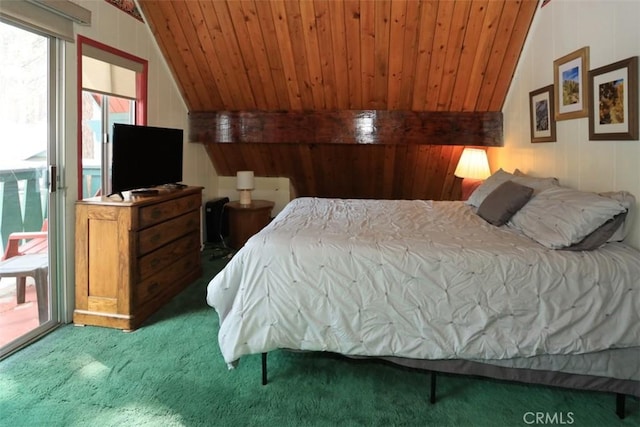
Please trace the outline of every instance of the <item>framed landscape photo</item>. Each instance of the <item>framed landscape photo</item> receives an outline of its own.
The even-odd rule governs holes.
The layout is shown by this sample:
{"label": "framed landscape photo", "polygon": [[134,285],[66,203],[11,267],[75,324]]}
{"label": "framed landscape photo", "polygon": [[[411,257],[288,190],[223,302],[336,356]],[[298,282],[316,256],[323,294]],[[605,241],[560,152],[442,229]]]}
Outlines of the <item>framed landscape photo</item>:
{"label": "framed landscape photo", "polygon": [[555,120],[563,120],[584,117],[588,117],[589,98],[587,94],[587,78],[589,67],[589,47],[584,47],[554,61],[555,111]]}
{"label": "framed landscape photo", "polygon": [[530,105],[531,143],[545,142],[556,142],[556,131],[554,99],[554,85],[550,85],[531,92],[529,93]]}
{"label": "framed landscape photo", "polygon": [[638,140],[639,136],[638,109],[638,57],[636,56],[606,66],[595,69],[589,72],[589,91],[591,95],[593,108],[589,116],[589,140]]}

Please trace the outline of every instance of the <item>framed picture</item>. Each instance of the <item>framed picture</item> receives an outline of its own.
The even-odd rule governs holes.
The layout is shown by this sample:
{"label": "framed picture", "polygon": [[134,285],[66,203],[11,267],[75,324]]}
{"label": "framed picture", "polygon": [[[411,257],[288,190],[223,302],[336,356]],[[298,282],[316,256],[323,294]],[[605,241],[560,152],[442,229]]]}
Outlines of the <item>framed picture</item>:
{"label": "framed picture", "polygon": [[531,92],[529,93],[530,105],[531,143],[545,142],[556,142],[556,131],[554,97],[554,85],[550,85]]}
{"label": "framed picture", "polygon": [[109,3],[113,5],[119,9],[132,16],[139,21],[144,22],[141,13],[140,13],[134,0],[105,0]]}
{"label": "framed picture", "polygon": [[555,120],[563,120],[584,117],[588,116],[587,78],[589,67],[589,47],[583,47],[583,48],[564,56],[554,61],[555,111]]}
{"label": "framed picture", "polygon": [[589,89],[593,107],[589,117],[589,140],[638,140],[639,136],[638,109],[638,57],[636,56],[606,66],[595,69],[589,72]]}

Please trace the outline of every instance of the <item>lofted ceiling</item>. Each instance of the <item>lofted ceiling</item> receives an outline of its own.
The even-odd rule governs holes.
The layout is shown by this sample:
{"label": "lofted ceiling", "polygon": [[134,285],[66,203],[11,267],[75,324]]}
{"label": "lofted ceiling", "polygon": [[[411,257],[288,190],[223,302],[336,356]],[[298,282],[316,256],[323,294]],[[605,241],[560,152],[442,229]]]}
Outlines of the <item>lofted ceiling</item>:
{"label": "lofted ceiling", "polygon": [[[239,170],[253,170],[259,176],[289,177],[295,195],[326,197],[456,199],[460,193],[460,179],[453,174],[462,149],[461,145],[501,145],[503,104],[539,0],[137,0],[140,7],[174,75],[190,114],[190,141],[202,143],[218,174],[229,177]],[[466,126],[470,115],[485,121],[478,126]],[[498,135],[496,140],[486,144],[487,133]]]}
{"label": "lofted ceiling", "polygon": [[189,111],[250,110],[406,110],[421,111],[484,112],[501,110],[526,37],[538,4],[537,0],[219,0],[138,0],[139,5],[180,87]]}

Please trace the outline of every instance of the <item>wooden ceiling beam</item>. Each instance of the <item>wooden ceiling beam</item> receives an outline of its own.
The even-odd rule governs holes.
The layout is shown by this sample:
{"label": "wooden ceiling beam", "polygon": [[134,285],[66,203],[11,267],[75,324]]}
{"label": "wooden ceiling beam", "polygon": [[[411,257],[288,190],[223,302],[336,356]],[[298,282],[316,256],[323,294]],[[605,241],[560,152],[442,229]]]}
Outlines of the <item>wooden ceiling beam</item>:
{"label": "wooden ceiling beam", "polygon": [[281,111],[277,112],[253,111],[190,112],[189,117],[189,139],[194,142],[213,143],[267,143],[328,144],[413,144],[438,145],[503,146],[502,112],[470,112],[466,113],[450,112],[429,112],[370,110],[333,110],[331,111]]}

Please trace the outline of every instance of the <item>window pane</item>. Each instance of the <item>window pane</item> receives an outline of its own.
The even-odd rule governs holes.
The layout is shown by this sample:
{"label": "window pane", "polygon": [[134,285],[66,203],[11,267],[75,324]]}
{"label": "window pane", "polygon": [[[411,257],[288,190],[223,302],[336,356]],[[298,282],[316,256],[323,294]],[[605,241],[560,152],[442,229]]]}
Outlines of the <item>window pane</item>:
{"label": "window pane", "polygon": [[102,108],[101,95],[93,94],[83,90],[82,97],[82,161],[83,193],[82,198],[91,197],[99,192],[101,188],[101,161],[102,137],[103,133],[102,126]]}
{"label": "window pane", "polygon": [[114,123],[134,124],[135,101],[114,96],[110,96],[88,91],[82,91],[82,134],[83,198],[91,197],[100,194],[105,194],[109,193],[110,174],[111,144],[102,142],[104,133],[109,133],[107,143],[112,140],[111,136]]}

